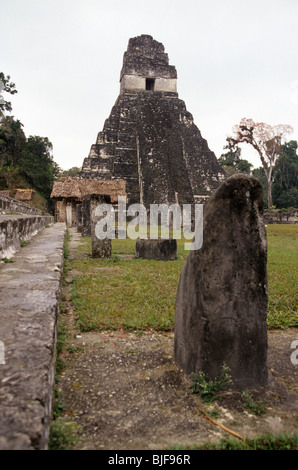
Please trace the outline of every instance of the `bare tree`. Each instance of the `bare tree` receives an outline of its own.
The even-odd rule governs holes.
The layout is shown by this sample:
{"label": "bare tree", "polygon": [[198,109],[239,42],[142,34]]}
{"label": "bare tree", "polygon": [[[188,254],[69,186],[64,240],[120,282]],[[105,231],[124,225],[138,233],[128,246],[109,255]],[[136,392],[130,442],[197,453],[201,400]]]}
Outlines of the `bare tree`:
{"label": "bare tree", "polygon": [[226,139],[233,147],[240,143],[248,143],[257,151],[260,157],[262,165],[264,169],[268,184],[268,207],[272,207],[272,193],[273,171],[274,167],[278,160],[281,154],[281,148],[282,142],[286,135],[293,132],[293,128],[289,125],[285,125],[281,124],[274,126],[261,122],[256,124],[252,119],[242,118],[239,124],[234,126],[233,129],[234,136],[230,136]]}

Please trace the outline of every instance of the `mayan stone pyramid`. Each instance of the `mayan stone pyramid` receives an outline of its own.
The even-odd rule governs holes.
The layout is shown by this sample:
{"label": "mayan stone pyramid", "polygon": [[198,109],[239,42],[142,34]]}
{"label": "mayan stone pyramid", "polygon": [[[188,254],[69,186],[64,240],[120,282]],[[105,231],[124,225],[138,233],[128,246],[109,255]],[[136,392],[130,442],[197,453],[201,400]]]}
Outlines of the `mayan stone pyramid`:
{"label": "mayan stone pyramid", "polygon": [[224,179],[225,175],[214,154],[208,147],[207,143],[194,123],[192,115],[187,110],[184,102],[178,97],[176,68],[169,64],[168,56],[164,51],[164,46],[148,35],[142,35],[129,40],[127,51],[124,53],[123,64],[120,76],[120,93],[102,130],[97,136],[96,143],[91,146],[89,156],[85,159],[79,176],[86,178],[113,179],[122,179],[126,181],[126,187],[129,203],[142,203],[147,208],[154,203],[160,204],[165,203],[169,205],[173,203],[184,204],[202,202]]}

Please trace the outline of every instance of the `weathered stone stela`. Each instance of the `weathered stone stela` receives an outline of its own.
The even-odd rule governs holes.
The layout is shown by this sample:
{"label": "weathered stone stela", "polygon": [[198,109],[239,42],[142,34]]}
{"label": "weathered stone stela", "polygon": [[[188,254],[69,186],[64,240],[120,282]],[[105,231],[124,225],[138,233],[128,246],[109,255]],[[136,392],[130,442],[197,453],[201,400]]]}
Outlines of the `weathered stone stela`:
{"label": "weathered stone stela", "polygon": [[136,202],[143,204],[148,208],[153,203],[179,204],[202,202],[218,186],[225,176],[214,154],[209,148],[207,143],[194,123],[192,115],[187,110],[184,102],[178,97],[176,68],[169,64],[168,56],[164,51],[164,46],[148,35],[142,35],[129,40],[128,48],[124,55],[120,79],[120,93],[110,114],[83,164],[80,176],[88,178],[115,179],[125,179],[129,205]]}
{"label": "weathered stone stela", "polygon": [[247,387],[267,384],[267,327],[266,323],[267,313],[267,246],[265,229],[262,218],[263,208],[263,191],[260,182],[254,178],[239,174],[231,177],[221,184],[204,206],[203,244],[201,249],[191,252],[182,270],[176,300],[175,339],[175,359],[186,374],[204,372],[209,381],[219,376],[224,363],[229,367],[235,387]]}
{"label": "weathered stone stela", "polygon": [[110,258],[112,253],[111,238],[107,237],[103,239],[98,238],[96,234],[96,224],[100,221],[101,217],[97,215],[96,211],[98,206],[102,204],[111,204],[111,198],[107,195],[101,195],[95,194],[90,196],[90,223],[91,231],[92,253],[92,258]]}

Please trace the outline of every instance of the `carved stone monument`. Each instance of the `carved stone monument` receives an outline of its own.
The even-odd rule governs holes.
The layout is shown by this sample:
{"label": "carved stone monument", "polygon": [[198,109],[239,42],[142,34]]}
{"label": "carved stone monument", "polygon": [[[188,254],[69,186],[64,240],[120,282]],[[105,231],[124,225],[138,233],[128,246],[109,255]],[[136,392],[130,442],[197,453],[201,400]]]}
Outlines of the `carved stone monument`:
{"label": "carved stone monument", "polygon": [[221,374],[223,364],[229,367],[234,387],[248,387],[267,384],[267,368],[266,364],[267,352],[267,247],[265,227],[262,219],[263,209],[263,190],[258,180],[238,173],[221,184],[204,206],[203,244],[201,249],[191,252],[182,270],[176,300],[175,338],[174,351],[176,361],[186,374],[203,372],[210,381]]}
{"label": "carved stone monument", "polygon": [[97,210],[99,205],[104,204],[110,204],[111,200],[110,196],[104,195],[99,195],[95,194],[90,196],[90,226],[91,232],[92,254],[92,258],[110,258],[112,253],[112,239],[108,236],[105,238],[99,238],[96,228],[96,224],[100,221],[103,216],[98,214]]}
{"label": "carved stone monument", "polygon": [[90,237],[91,235],[91,220],[90,216],[91,216],[90,210],[90,206],[91,196],[90,194],[86,195],[82,198],[82,200],[81,219],[82,227],[82,236],[86,237]]}

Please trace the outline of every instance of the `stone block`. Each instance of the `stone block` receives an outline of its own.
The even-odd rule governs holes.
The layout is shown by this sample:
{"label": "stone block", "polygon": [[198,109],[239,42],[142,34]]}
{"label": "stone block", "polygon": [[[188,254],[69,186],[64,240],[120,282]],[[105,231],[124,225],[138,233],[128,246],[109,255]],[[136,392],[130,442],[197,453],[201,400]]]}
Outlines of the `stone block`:
{"label": "stone block", "polygon": [[100,220],[102,216],[98,216],[96,212],[97,207],[101,204],[110,204],[111,200],[110,196],[104,195],[90,195],[90,219],[91,229],[92,251],[92,258],[110,258],[112,254],[112,249],[111,238],[108,237],[103,239],[98,238],[96,231],[96,225]]}
{"label": "stone block", "polygon": [[77,226],[77,230],[78,232],[82,232],[82,204],[77,204],[76,207],[76,214]]}
{"label": "stone block", "polygon": [[176,308],[174,350],[176,361],[186,374],[203,372],[210,381],[219,375],[224,363],[229,367],[234,387],[243,388],[266,384],[268,377],[266,362],[267,354],[267,244],[265,228],[263,221],[263,191],[258,179],[239,174],[227,179],[213,194],[204,207],[203,245],[201,249],[191,252],[182,270],[177,293]]}
{"label": "stone block", "polygon": [[95,238],[97,237],[92,237],[92,258],[111,258],[112,252],[111,240],[107,238],[102,240]]}
{"label": "stone block", "polygon": [[87,195],[82,198],[82,208],[81,212],[82,228],[82,236],[85,237],[90,237],[91,235],[91,229],[90,208],[90,202],[91,196]]}
{"label": "stone block", "polygon": [[138,239],[136,242],[136,257],[140,258],[163,261],[174,260],[176,259],[177,251],[177,243],[176,239]]}

